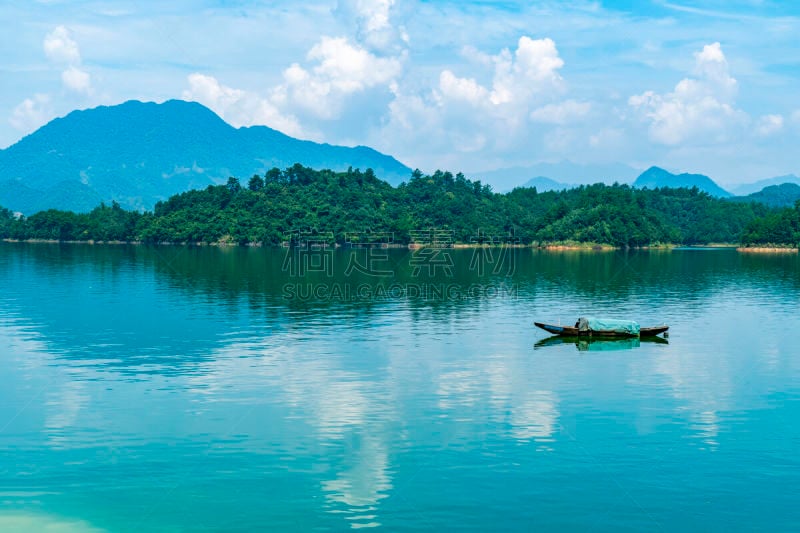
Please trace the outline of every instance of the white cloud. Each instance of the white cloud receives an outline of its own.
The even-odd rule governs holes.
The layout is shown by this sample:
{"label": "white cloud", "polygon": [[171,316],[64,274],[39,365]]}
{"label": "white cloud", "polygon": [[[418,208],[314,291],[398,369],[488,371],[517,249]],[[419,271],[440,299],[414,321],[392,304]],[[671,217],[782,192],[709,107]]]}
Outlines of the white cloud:
{"label": "white cloud", "polygon": [[758,136],[765,137],[769,136],[778,132],[783,129],[784,121],[783,116],[776,114],[771,114],[760,117],[755,131]]}
{"label": "white cloud", "polygon": [[65,67],[61,76],[64,87],[75,92],[87,95],[92,94],[91,77],[87,71],[81,68],[81,56],[78,44],[72,39],[70,31],[65,26],[57,26],[54,30],[46,35],[43,42],[43,48],[46,56],[54,64]]}
{"label": "white cloud", "polygon": [[403,70],[402,57],[380,57],[357,45],[353,45],[344,38],[323,37],[308,53],[307,59],[316,65],[307,69],[295,63],[284,71],[284,82],[274,90],[274,99],[282,104],[291,107],[297,106],[310,113],[316,118],[331,120],[339,117],[349,96],[374,88],[389,89]]}
{"label": "white cloud", "polygon": [[[738,89],[738,85],[736,80],[730,76],[728,63],[722,51],[720,43],[717,42],[710,45],[704,46],[703,50],[695,54],[696,65],[695,66],[695,73],[700,79],[707,80],[708,83],[704,86],[694,88],[709,89],[713,89],[714,95],[726,101],[733,100],[735,97]],[[689,81],[685,79],[682,83]]]}
{"label": "white cloud", "polygon": [[421,151],[430,152],[443,165],[464,166],[464,157],[452,162],[441,154],[485,154],[500,158],[530,144],[533,135],[538,139],[544,133],[542,126],[534,126],[535,122],[547,124],[563,123],[588,113],[588,104],[573,101],[559,102],[566,85],[558,72],[564,65],[553,40],[547,38],[535,40],[522,35],[513,51],[507,48],[494,55],[485,54],[471,47],[462,47],[460,52],[479,69],[490,69],[490,83],[482,84],[476,77],[460,76],[450,69],[440,71],[437,85],[428,91],[415,93],[404,86],[395,91],[395,100],[390,104],[388,118],[379,134],[379,147],[397,153],[401,151],[400,145],[416,145],[414,157],[419,159]]}
{"label": "white cloud", "polygon": [[36,94],[31,98],[27,98],[13,109],[9,122],[15,128],[26,133],[34,130],[48,122],[54,116],[50,104],[50,97],[45,94]]}
{"label": "white cloud", "polygon": [[482,105],[488,101],[490,93],[487,89],[481,86],[473,78],[458,78],[449,70],[445,70],[440,74],[438,99],[443,100],[462,100],[474,105]]}
{"label": "white cloud", "polygon": [[398,6],[396,0],[339,0],[337,10],[346,22],[354,21],[356,28],[356,38],[358,42],[371,49],[384,52],[397,51],[403,48],[409,41],[408,35],[403,25],[392,21],[393,15]]}
{"label": "white cloud", "polygon": [[43,44],[44,51],[48,59],[54,62],[69,65],[80,64],[81,58],[79,48],[77,44],[72,38],[68,29],[63,26],[57,26],[54,30],[46,35]]}
{"label": "white cloud", "polygon": [[545,105],[532,111],[530,116],[532,121],[550,124],[564,125],[586,116],[591,111],[591,104],[587,102],[578,102],[574,100],[567,100],[563,102]]}
{"label": "white cloud", "polygon": [[182,95],[184,99],[197,101],[206,105],[220,114],[226,109],[235,105],[247,96],[243,90],[235,89],[221,85],[215,77],[195,73],[188,76],[188,81],[190,86],[190,90],[185,90]]}
{"label": "white cloud", "polygon": [[480,107],[496,115],[504,115],[517,121],[520,110],[527,116],[529,107],[537,101],[549,99],[561,92],[563,80],[557,71],[565,64],[559,56],[554,42],[550,39],[533,40],[524,36],[519,39],[517,48],[513,54],[509,49],[505,49],[495,56],[489,56],[471,48],[462,49],[462,53],[467,53],[473,56],[478,63],[493,66],[494,70],[491,88],[482,86],[474,78],[458,77],[448,68],[440,73],[438,89],[433,92],[433,98],[441,106],[446,106],[452,102],[467,102],[476,107]]}
{"label": "white cloud", "polygon": [[304,132],[294,116],[283,114],[268,98],[264,98],[254,93],[222,85],[215,77],[195,73],[188,76],[189,89],[183,91],[182,97],[187,100],[197,101],[213,110],[228,122],[235,126],[266,125],[292,136],[303,136]]}
{"label": "white cloud", "polygon": [[308,59],[320,63],[312,69],[315,76],[329,82],[332,87],[346,93],[356,92],[375,85],[384,84],[400,74],[402,66],[399,60],[393,57],[385,58],[378,57],[361,48],[351,45],[343,38],[329,38],[325,37],[311,49],[308,55]]}
{"label": "white cloud", "polygon": [[92,91],[90,75],[85,71],[73,66],[71,66],[62,72],[62,81],[65,87],[76,92],[86,94],[91,94]]}
{"label": "white cloud", "polygon": [[[434,92],[434,99],[443,107],[452,102],[468,102],[495,116],[503,116],[517,124],[520,113],[526,116],[534,102],[551,99],[562,91],[562,78],[557,71],[565,64],[559,56],[554,42],[550,39],[533,40],[525,35],[519,39],[517,48],[513,54],[509,49],[505,49],[495,56],[488,56],[477,53],[473,54],[479,63],[486,64],[488,60],[494,68],[491,88],[482,86],[475,79],[458,77],[449,70],[442,71],[439,80],[438,90]],[[461,53],[476,51],[470,49]]]}
{"label": "white cloud", "polygon": [[548,38],[535,40],[523,35],[518,42],[518,47],[513,57],[508,49],[503,50],[495,59],[495,73],[491,98],[492,103],[497,104],[511,103],[520,100],[526,100],[538,91],[558,88],[562,80],[558,72],[560,68],[564,66],[564,61],[560,58],[553,40]]}
{"label": "white cloud", "polygon": [[714,143],[729,140],[737,128],[748,121],[747,115],[734,106],[737,89],[737,82],[729,73],[729,68],[719,42],[704,46],[702,51],[695,54],[695,78],[685,78],[678,83],[672,92],[663,95],[650,91],[630,97],[628,103],[639,112],[644,120],[649,123],[650,138],[655,142],[667,145],[676,145],[689,141],[700,143]]}
{"label": "white cloud", "polygon": [[[72,39],[69,30],[63,26],[57,26],[53,31],[45,35],[43,42],[43,49],[48,60],[57,65],[65,68],[62,72],[62,82],[67,89],[81,93],[89,94],[91,90],[90,77],[88,73],[78,68],[81,60],[80,53],[77,43]],[[52,108],[50,94],[37,93],[32,97],[26,98],[13,109],[8,122],[16,129],[27,133],[32,131],[48,122],[55,114]]]}
{"label": "white cloud", "polygon": [[280,82],[257,93],[223,85],[212,77],[198,72],[188,77],[190,87],[183,94],[184,98],[198,101],[210,107],[233,125],[265,124],[291,135],[317,140],[353,144],[366,142],[366,130],[378,127],[381,117],[394,96],[403,73],[407,52],[403,49],[394,48],[388,53],[377,50],[377,45],[365,43],[391,26],[389,18],[395,0],[375,2],[344,2],[339,9],[351,10],[364,34],[355,40],[345,37],[321,37],[306,53],[305,61],[293,63],[283,70]]}

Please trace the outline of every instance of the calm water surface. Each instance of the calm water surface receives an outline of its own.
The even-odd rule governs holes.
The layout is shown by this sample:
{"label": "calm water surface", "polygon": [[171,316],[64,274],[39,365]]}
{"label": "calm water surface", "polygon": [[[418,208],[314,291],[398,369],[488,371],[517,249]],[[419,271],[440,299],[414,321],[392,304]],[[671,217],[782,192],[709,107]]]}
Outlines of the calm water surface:
{"label": "calm water surface", "polygon": [[[605,531],[800,530],[800,260],[797,255],[749,256],[730,250],[677,250],[670,252],[548,253],[517,249],[512,268],[497,274],[475,271],[472,250],[453,250],[450,271],[414,277],[410,252],[396,249],[379,258],[395,275],[387,279],[346,270],[350,251],[333,252],[333,276],[317,271],[295,276],[286,268],[286,250],[66,245],[0,244],[0,531],[334,531],[368,527],[394,530],[552,530]],[[634,318],[644,325],[671,324],[669,342],[559,343],[531,326],[533,319],[572,322],[583,313]],[[449,297],[413,293],[427,284],[444,287]],[[306,286],[330,288],[327,294],[305,294]],[[345,293],[360,286],[357,298]]]}

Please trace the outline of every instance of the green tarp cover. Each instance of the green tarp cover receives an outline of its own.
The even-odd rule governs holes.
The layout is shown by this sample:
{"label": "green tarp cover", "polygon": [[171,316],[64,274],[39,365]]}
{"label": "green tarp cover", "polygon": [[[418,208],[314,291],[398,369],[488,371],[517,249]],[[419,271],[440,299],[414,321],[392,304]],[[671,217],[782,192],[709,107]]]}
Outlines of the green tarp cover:
{"label": "green tarp cover", "polygon": [[625,333],[633,335],[639,335],[640,331],[640,327],[638,323],[634,321],[605,318],[586,317],[579,320],[580,327],[583,331],[585,324],[591,331],[612,331],[620,333]]}

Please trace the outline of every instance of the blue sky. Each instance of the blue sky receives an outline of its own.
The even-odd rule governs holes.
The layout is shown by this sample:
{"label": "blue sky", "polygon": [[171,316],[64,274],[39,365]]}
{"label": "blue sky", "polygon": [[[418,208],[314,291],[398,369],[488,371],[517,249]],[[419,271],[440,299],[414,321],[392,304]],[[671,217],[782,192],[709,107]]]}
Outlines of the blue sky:
{"label": "blue sky", "polygon": [[654,163],[675,170],[707,173],[726,185],[800,171],[795,153],[800,133],[800,3],[757,0],[684,2],[674,1],[561,2],[377,0],[245,1],[169,1],[42,0],[2,3],[0,14],[6,27],[15,28],[0,35],[3,83],[0,87],[0,146],[8,146],[50,119],[76,109],[137,99],[161,101],[172,98],[197,99],[236,126],[264,124],[298,137],[340,144],[366,144],[391,154],[414,168],[474,171],[567,160],[588,164],[619,162],[642,168]]}

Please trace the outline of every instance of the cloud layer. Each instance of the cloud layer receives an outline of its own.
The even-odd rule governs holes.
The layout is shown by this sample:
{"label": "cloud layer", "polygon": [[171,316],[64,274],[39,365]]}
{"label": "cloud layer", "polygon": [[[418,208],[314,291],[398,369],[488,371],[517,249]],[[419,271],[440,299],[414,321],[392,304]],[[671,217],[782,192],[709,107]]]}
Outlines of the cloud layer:
{"label": "cloud layer", "polygon": [[182,0],[151,8],[145,18],[136,8],[108,10],[84,3],[27,9],[0,8],[0,16],[30,17],[13,46],[20,83],[3,94],[9,125],[18,132],[5,132],[7,141],[75,108],[137,99],[156,100],[179,97],[204,103],[235,126],[266,125],[294,136],[332,143],[370,145],[421,169],[477,170],[567,160],[591,164],[622,162],[635,166],[658,164],[677,170],[703,171],[728,182],[800,171],[786,147],[800,141],[800,104],[797,100],[796,76],[774,62],[800,51],[794,37],[800,21],[794,13],[748,13],[745,18],[718,17],[718,11],[687,12],[669,6],[633,13],[589,3],[548,4],[391,0],[313,0],[302,5],[281,0],[267,5],[206,2],[204,9]]}

